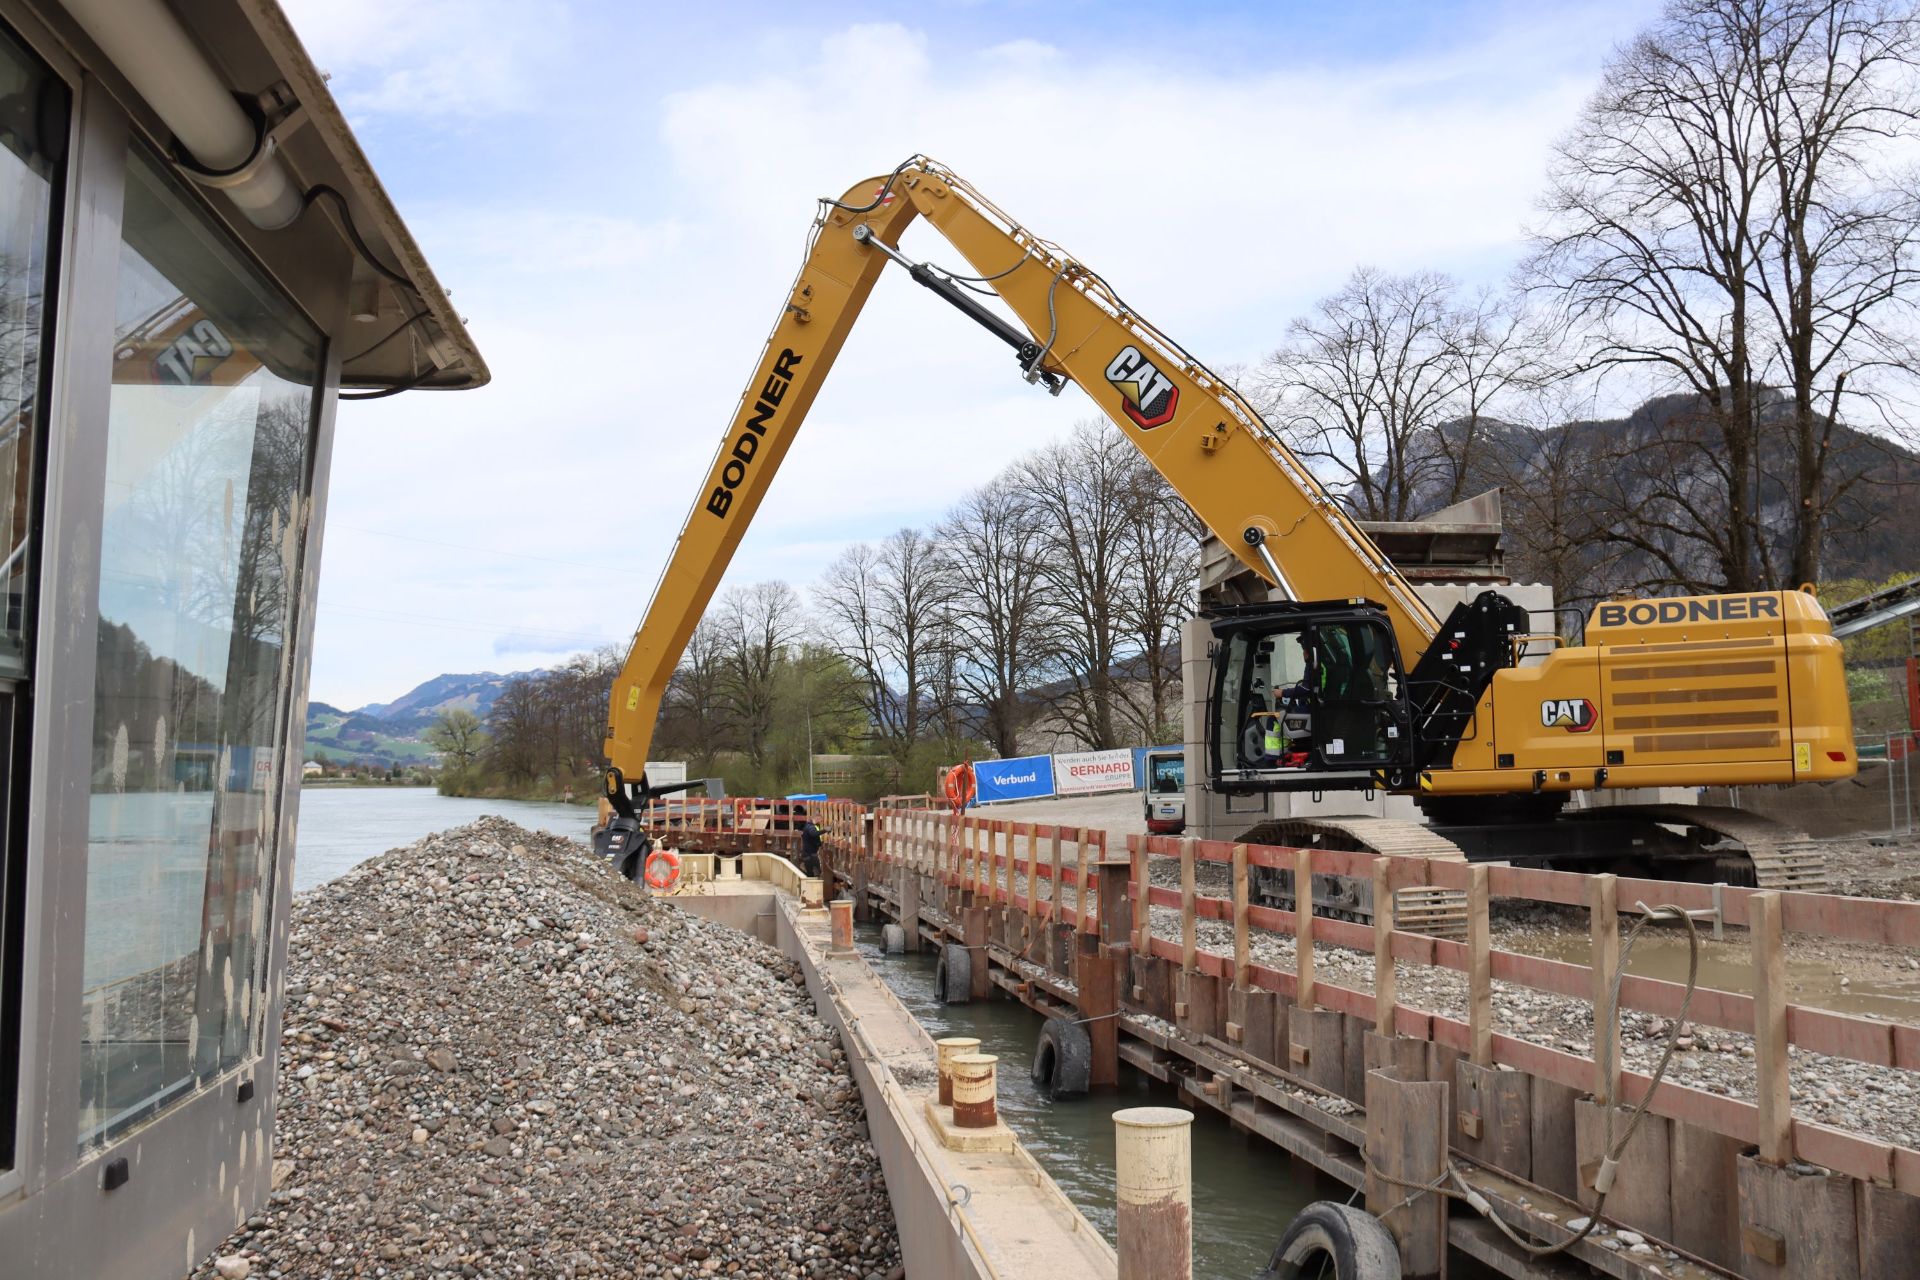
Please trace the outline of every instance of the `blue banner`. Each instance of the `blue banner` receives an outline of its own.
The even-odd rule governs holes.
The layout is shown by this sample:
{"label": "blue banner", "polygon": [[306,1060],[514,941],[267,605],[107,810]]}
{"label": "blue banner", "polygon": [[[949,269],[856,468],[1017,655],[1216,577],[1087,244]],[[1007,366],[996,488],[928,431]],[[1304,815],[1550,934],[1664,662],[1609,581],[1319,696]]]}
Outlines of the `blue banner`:
{"label": "blue banner", "polygon": [[1055,792],[1051,755],[1039,755],[1030,757],[981,761],[974,764],[977,788],[976,803],[981,804],[997,801],[1049,797]]}

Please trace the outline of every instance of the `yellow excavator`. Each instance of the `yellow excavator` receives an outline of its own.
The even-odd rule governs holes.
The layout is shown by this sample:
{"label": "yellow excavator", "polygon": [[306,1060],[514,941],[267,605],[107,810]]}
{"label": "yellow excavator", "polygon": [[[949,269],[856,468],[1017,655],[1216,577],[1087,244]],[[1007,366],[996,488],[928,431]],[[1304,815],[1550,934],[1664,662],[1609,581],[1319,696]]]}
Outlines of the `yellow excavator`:
{"label": "yellow excavator", "polygon": [[[947,167],[917,156],[820,204],[803,264],[687,520],[611,695],[602,853],[632,867],[645,857],[638,807],[669,788],[649,788],[643,765],[662,699],[686,645],[871,290],[890,264],[1012,348],[1022,378],[1055,394],[1074,382],[1139,449],[1213,532],[1270,587],[1271,601],[1214,610],[1204,784],[1217,792],[1377,790],[1417,797],[1430,822],[1265,823],[1245,838],[1564,866],[1648,868],[1675,877],[1820,888],[1820,857],[1786,833],[1737,810],[1684,805],[1591,808],[1555,821],[1573,791],[1780,784],[1850,777],[1857,768],[1840,646],[1813,595],[1800,591],[1610,601],[1596,606],[1579,647],[1535,632],[1527,612],[1493,589],[1440,617],[1235,389],[1127,304],[1103,276],[999,209]],[[966,261],[967,273],[908,258],[899,239],[915,218],[925,218]],[[986,303],[995,295],[1018,323]]]}

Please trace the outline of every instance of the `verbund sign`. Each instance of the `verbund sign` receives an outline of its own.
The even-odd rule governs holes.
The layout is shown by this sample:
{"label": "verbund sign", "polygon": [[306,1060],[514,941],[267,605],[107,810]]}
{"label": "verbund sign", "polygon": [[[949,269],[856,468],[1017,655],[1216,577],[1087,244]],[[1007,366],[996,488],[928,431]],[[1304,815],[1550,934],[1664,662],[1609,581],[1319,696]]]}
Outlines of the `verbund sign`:
{"label": "verbund sign", "polygon": [[1058,794],[1074,794],[1131,789],[1135,786],[1133,753],[1130,748],[1095,752],[1058,754],[1053,757],[1055,769],[1055,784]]}
{"label": "verbund sign", "polygon": [[1052,757],[1045,755],[1029,757],[983,761],[974,763],[976,783],[976,803],[982,804],[1006,800],[1040,798],[1054,794],[1054,773]]}

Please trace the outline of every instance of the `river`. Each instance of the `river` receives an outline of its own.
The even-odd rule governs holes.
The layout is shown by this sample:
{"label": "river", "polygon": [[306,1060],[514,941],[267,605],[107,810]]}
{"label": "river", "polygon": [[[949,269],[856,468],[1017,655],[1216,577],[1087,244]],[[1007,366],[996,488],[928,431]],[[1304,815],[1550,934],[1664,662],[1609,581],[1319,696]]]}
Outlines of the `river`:
{"label": "river", "polygon": [[[999,998],[962,1005],[941,1004],[934,989],[934,953],[884,955],[877,925],[858,928],[858,949],[931,1036],[967,1035],[981,1039],[981,1052],[999,1055],[998,1113],[1081,1210],[1111,1241],[1114,1233],[1114,1112],[1133,1106],[1180,1106],[1172,1089],[1128,1068],[1122,1088],[1055,1102],[1033,1086],[1028,1069],[1042,1019],[1017,1001]],[[1194,1276],[1244,1278],[1263,1268],[1293,1214],[1316,1198],[1347,1199],[1349,1191],[1305,1165],[1290,1160],[1262,1140],[1237,1131],[1215,1111],[1198,1107],[1192,1130]]]}
{"label": "river", "polygon": [[595,807],[548,802],[444,797],[431,788],[326,786],[302,789],[294,866],[295,892],[312,888],[334,878],[374,855],[414,842],[431,833],[467,824],[487,814],[505,817],[521,826],[585,840],[595,819]]}

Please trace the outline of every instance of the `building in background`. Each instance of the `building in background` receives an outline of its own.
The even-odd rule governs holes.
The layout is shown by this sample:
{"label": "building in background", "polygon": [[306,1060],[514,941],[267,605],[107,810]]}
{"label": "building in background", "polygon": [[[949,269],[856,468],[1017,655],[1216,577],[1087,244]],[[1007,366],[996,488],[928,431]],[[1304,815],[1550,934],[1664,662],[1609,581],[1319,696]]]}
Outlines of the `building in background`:
{"label": "building in background", "polygon": [[0,740],[6,750],[0,848],[0,1271],[10,1279],[178,1277],[268,1198],[276,1063],[309,654],[337,392],[480,386],[488,371],[282,13],[271,0],[0,0],[0,588]]}

